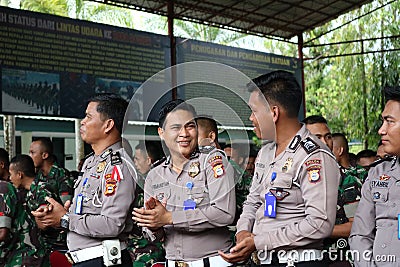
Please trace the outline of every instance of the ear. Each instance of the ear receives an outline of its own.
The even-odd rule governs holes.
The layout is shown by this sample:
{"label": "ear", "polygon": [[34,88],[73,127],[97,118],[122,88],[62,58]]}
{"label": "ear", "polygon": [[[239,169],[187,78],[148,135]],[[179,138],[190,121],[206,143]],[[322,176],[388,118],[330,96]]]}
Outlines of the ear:
{"label": "ear", "polygon": [[105,126],[105,132],[106,134],[110,133],[115,124],[114,122],[115,121],[111,119],[107,119],[105,123],[106,123]]}
{"label": "ear", "polygon": [[4,161],[0,161],[0,168],[4,169],[5,166]]}
{"label": "ear", "polygon": [[40,155],[42,155],[42,159],[44,160],[48,159],[49,155],[49,153],[48,152],[44,152]]}
{"label": "ear", "polygon": [[271,106],[270,109],[271,115],[274,122],[275,124],[278,121],[280,113],[280,110],[278,106]]}
{"label": "ear", "polygon": [[210,138],[214,143],[216,139],[216,133],[213,131],[211,131],[208,135],[209,139]]}
{"label": "ear", "polygon": [[342,146],[341,148],[340,146],[338,155],[341,156],[343,155],[344,148]]}
{"label": "ear", "polygon": [[165,140],[163,138],[163,134],[164,132],[162,128],[160,127],[158,127],[158,134],[161,140]]}

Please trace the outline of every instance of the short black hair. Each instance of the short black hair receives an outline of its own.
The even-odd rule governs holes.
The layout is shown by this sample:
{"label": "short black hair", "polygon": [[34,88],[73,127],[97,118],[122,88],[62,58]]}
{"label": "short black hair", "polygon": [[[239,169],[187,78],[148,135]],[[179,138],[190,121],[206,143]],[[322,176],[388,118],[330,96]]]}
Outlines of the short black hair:
{"label": "short black hair", "polygon": [[278,70],[260,76],[252,80],[254,83],[257,87],[256,88],[251,82],[247,85],[249,93],[250,92],[256,91],[258,87],[262,93],[269,104],[275,102],[282,106],[286,111],[289,117],[297,117],[299,112],[302,101],[302,92],[301,88],[294,75],[288,71]]}
{"label": "short black hair", "polygon": [[173,111],[181,110],[185,110],[191,112],[194,116],[195,117],[197,116],[196,112],[193,106],[185,102],[184,100],[180,99],[175,99],[177,100],[172,100],[163,105],[159,113],[159,128],[163,128],[165,121],[166,118],[169,113]]}
{"label": "short black hair", "polygon": [[376,151],[374,151],[370,149],[364,149],[366,150],[361,150],[361,151],[357,153],[356,158],[357,162],[360,158],[362,158],[376,157]]}
{"label": "short black hair", "polygon": [[50,138],[48,137],[38,137],[40,138],[35,138],[34,137],[33,142],[40,142],[43,150],[43,152],[47,152],[50,156],[53,154],[53,144]]}
{"label": "short black hair", "polygon": [[218,126],[216,121],[211,117],[207,115],[198,115],[196,119],[196,123],[202,127],[208,132],[212,132],[211,131],[215,132],[215,137],[216,135],[215,142],[218,143]]}
{"label": "short black hair", "polygon": [[383,91],[384,91],[384,94],[386,101],[392,100],[400,102],[400,86],[386,86]]}
{"label": "short black hair", "polygon": [[27,155],[22,154],[16,156],[11,159],[10,164],[14,164],[14,167],[16,171],[20,171],[24,173],[26,176],[31,177],[35,177],[35,168],[34,163],[31,157]]}
{"label": "short black hair", "polygon": [[163,157],[161,142],[157,141],[140,141],[138,145],[136,145],[135,149],[140,150],[148,155],[152,162],[153,163]]}
{"label": "short black hair", "polygon": [[98,94],[92,97],[88,101],[88,103],[93,102],[98,103],[96,110],[106,119],[113,119],[116,129],[122,134],[122,130],[125,113],[128,106],[128,102],[121,97],[115,94],[109,93],[101,93],[103,94]]}
{"label": "short black hair", "polygon": [[10,168],[9,167],[10,160],[9,158],[9,154],[4,148],[0,148],[0,161],[3,161],[6,169]]}
{"label": "short black hair", "polygon": [[348,141],[346,137],[343,133],[333,133],[332,136],[333,139],[338,138],[336,139],[340,139],[342,143],[344,143],[345,152],[349,153],[349,150]]}
{"label": "short black hair", "polygon": [[307,125],[310,125],[318,123],[322,123],[327,124],[327,122],[325,118],[323,116],[319,115],[313,115],[306,117],[302,122]]}

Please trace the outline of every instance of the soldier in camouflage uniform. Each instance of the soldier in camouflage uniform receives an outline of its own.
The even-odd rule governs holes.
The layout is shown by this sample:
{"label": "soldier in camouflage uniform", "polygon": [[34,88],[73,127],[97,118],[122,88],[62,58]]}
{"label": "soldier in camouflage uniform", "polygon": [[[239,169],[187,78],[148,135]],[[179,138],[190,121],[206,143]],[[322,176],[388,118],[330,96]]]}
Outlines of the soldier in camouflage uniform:
{"label": "soldier in camouflage uniform", "polygon": [[0,180],[0,266],[4,266],[6,260],[10,253],[15,249],[17,241],[17,235],[15,229],[15,217],[18,213],[19,205],[17,205],[17,194],[15,189],[11,183],[4,181]]}
{"label": "soldier in camouflage uniform", "polygon": [[57,239],[59,232],[53,229],[40,231],[31,212],[43,205],[47,205],[46,201],[46,197],[58,197],[51,192],[48,185],[35,179],[34,166],[33,160],[28,155],[20,155],[12,158],[10,165],[10,178],[15,187],[19,189],[18,195],[20,203],[22,203],[22,211],[16,218],[16,225],[19,236],[19,242],[16,249],[8,260],[6,266],[50,266],[49,256],[53,240]]}
{"label": "soldier in camouflage uniform", "polygon": [[35,167],[37,171],[37,180],[48,183],[52,192],[56,194],[62,201],[64,203],[68,200],[72,200],[73,190],[73,178],[70,174],[69,171],[59,166],[55,161],[53,153],[53,145],[50,139],[45,137],[40,138],[31,143],[29,153],[34,162]]}
{"label": "soldier in camouflage uniform", "polygon": [[[135,223],[128,240],[128,250],[131,256],[133,263],[133,267],[146,267],[151,265],[156,262],[161,262],[165,261],[165,253],[162,242],[158,241],[151,242],[144,237],[142,232],[142,228]],[[146,143],[142,142],[135,147],[135,152],[134,161],[135,167],[138,171],[138,184],[136,187],[134,205],[135,208],[140,208],[144,206],[144,190],[143,192],[144,181],[151,166],[151,164],[160,159],[161,151],[162,149],[159,143],[146,141]]]}

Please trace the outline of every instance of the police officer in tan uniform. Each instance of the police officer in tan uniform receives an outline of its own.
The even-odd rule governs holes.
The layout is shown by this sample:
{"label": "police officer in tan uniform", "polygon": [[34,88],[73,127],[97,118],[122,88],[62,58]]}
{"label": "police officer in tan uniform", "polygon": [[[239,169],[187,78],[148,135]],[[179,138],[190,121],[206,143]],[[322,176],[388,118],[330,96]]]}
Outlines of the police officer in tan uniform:
{"label": "police officer in tan uniform", "polygon": [[179,99],[168,103],[161,109],[159,124],[159,135],[168,151],[166,160],[150,171],[145,181],[145,191],[146,209],[134,209],[133,215],[138,224],[153,231],[148,234],[154,238],[165,238],[167,266],[171,267],[180,266],[201,267],[205,266],[222,267],[231,265],[218,255],[219,250],[227,252],[232,245],[227,227],[233,221],[235,214],[235,198],[233,174],[233,169],[221,152],[212,147],[208,150],[199,152],[197,142],[197,129],[195,121],[196,112],[192,106]]}
{"label": "police officer in tan uniform", "polygon": [[381,137],[384,152],[397,157],[392,158],[388,157],[375,167],[370,169],[368,176],[362,188],[362,196],[355,215],[349,240],[350,242],[350,247],[353,251],[355,266],[399,266],[400,256],[400,236],[399,232],[400,210],[400,167],[399,163],[400,147],[400,86],[395,87],[389,87],[384,90],[386,100],[386,104],[382,114],[383,123],[378,132]]}
{"label": "police officer in tan uniform", "polygon": [[94,153],[86,159],[83,165],[82,172],[75,185],[75,195],[71,206],[68,211],[52,199],[48,200],[50,204],[47,209],[40,209],[34,212],[38,222],[45,226],[62,227],[69,231],[67,241],[69,251],[66,255],[75,266],[132,266],[132,262],[126,248],[126,241],[128,234],[132,229],[133,222],[130,215],[134,198],[135,182],[136,176],[132,161],[122,146],[121,135],[123,120],[127,105],[126,101],[118,96],[110,94],[102,94],[90,99],[86,111],[86,117],[82,120],[80,131],[82,139],[91,145]]}
{"label": "police officer in tan uniform", "polygon": [[301,104],[302,94],[300,87],[292,74],[285,71],[277,71],[255,78],[254,83],[261,89],[249,84],[250,97],[249,102],[252,112],[250,119],[253,123],[256,134],[260,139],[265,139],[273,130],[266,122],[272,120],[276,128],[276,140],[265,145],[260,151],[257,158],[255,173],[249,195],[243,206],[243,211],[237,224],[236,246],[231,249],[229,253],[219,253],[222,257],[231,262],[240,262],[246,260],[252,254],[253,265],[270,266],[327,266],[322,260],[321,252],[324,238],[330,236],[335,222],[337,191],[340,176],[338,167],[334,157],[326,146],[313,135],[299,122],[297,115]]}

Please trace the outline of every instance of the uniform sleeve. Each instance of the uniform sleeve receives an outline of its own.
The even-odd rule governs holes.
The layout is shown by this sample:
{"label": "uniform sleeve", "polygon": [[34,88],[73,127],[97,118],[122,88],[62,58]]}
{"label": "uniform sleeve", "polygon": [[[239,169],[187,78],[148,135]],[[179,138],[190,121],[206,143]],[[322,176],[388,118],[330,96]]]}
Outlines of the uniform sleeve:
{"label": "uniform sleeve", "polygon": [[61,200],[63,204],[68,200],[72,200],[73,190],[73,178],[69,171],[59,168],[59,173],[57,178],[59,183],[59,191],[58,193]]}
{"label": "uniform sleeve", "polygon": [[14,188],[10,183],[6,182],[0,182],[0,228],[6,228],[11,229],[12,218],[14,217],[15,209],[14,205],[18,202],[17,201],[16,193]]}
{"label": "uniform sleeve", "polygon": [[[193,210],[180,210],[172,212],[172,219],[174,227],[183,228],[188,231],[197,232],[212,228],[226,226],[232,223],[235,216],[236,202],[235,195],[234,172],[233,167],[228,162],[226,158],[219,152],[209,156],[211,162],[207,161],[207,167],[206,171],[208,192],[210,203],[199,207]],[[215,159],[215,163],[212,159],[216,157],[220,157]]]}
{"label": "uniform sleeve", "polygon": [[375,217],[376,215],[374,202],[372,198],[371,189],[369,179],[367,179],[364,184],[362,188],[361,195],[362,193],[361,199],[359,203],[357,211],[355,215],[349,239],[350,246],[351,250],[358,251],[360,256],[359,259],[354,261],[355,266],[372,266],[370,261],[366,261],[366,258],[361,256],[365,253],[372,255],[373,245],[375,237]]}
{"label": "uniform sleeve", "polygon": [[[133,166],[130,160],[122,158],[122,164],[114,166],[110,165],[105,172],[106,176],[99,179],[104,179],[102,186],[101,197],[102,199],[101,210],[100,214],[88,214],[79,215],[70,213],[70,224],[69,229],[81,235],[86,236],[103,238],[116,237],[124,230],[126,221],[131,214],[130,214],[134,199],[135,183],[136,173],[132,167],[132,175],[127,166]],[[113,172],[118,166],[120,166],[120,179],[116,178],[116,183],[108,183],[105,181]],[[112,194],[112,188],[115,184],[114,191]]]}
{"label": "uniform sleeve", "polygon": [[262,236],[259,235],[254,237],[255,244],[257,249],[265,249],[270,250],[279,247],[300,247],[317,242],[331,235],[335,222],[337,201],[338,187],[340,176],[339,169],[336,162],[331,156],[326,153],[321,151],[310,155],[303,163],[300,170],[297,181],[300,185],[300,189],[304,203],[305,215],[304,219],[267,232]]}
{"label": "uniform sleeve", "polygon": [[263,188],[259,180],[253,177],[252,182],[249,193],[243,205],[243,209],[239,219],[236,226],[238,234],[241,231],[247,231],[252,232],[252,231],[256,216],[256,212],[262,204],[259,197]]}

